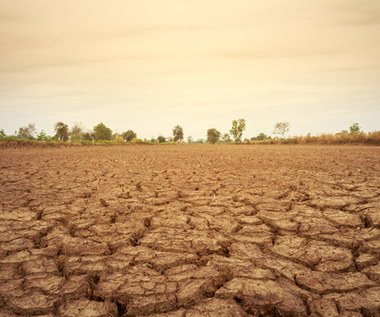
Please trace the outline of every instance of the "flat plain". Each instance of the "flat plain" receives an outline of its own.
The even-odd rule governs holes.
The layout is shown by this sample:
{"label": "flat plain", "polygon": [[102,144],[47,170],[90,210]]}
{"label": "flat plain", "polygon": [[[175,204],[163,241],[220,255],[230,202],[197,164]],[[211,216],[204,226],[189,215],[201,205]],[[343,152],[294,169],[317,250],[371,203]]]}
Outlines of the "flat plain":
{"label": "flat plain", "polygon": [[173,316],[380,316],[380,148],[367,146],[161,145],[157,146],[81,146],[50,148],[0,148],[0,316]]}

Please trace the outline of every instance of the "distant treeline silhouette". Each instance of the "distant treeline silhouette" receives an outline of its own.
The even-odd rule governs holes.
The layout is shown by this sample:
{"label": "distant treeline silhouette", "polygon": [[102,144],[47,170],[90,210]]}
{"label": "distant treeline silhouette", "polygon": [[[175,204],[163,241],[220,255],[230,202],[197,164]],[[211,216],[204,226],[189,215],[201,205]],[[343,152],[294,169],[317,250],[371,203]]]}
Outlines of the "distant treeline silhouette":
{"label": "distant treeline silhouette", "polygon": [[91,130],[87,130],[80,124],[74,124],[71,128],[66,124],[62,122],[57,122],[54,126],[55,136],[49,136],[42,129],[38,134],[35,125],[31,123],[26,126],[21,127],[12,135],[6,135],[3,129],[0,130],[0,141],[17,141],[40,142],[78,144],[177,144],[185,143],[192,144],[210,143],[211,144],[277,144],[371,144],[380,145],[380,131],[366,133],[362,131],[358,123],[351,125],[348,130],[344,130],[335,134],[321,134],[313,137],[310,133],[305,136],[286,136],[290,129],[290,124],[287,122],[276,122],[271,136],[261,133],[254,137],[242,139],[246,126],[246,122],[244,119],[232,120],[232,126],[228,133],[222,133],[215,128],[211,128],[206,131],[206,139],[193,140],[192,136],[188,136],[186,142],[184,140],[184,132],[182,127],[178,125],[173,128],[172,135],[166,137],[161,135],[148,139],[139,139],[133,130],[127,130],[122,133],[113,133],[111,129],[101,122]]}

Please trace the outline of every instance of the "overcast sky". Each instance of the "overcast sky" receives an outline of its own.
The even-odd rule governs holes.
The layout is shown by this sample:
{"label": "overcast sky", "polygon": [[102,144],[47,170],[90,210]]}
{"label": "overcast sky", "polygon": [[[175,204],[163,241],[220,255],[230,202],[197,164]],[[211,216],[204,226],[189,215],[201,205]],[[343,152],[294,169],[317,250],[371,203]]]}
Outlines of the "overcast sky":
{"label": "overcast sky", "polygon": [[0,0],[0,127],[8,134],[29,123],[35,123],[38,130],[44,129],[48,134],[53,134],[53,125],[60,120],[70,125],[80,121],[88,130],[101,121],[117,133],[132,129],[142,138],[170,134],[173,127],[178,124],[183,127],[186,136],[205,138],[207,128],[216,128],[222,132],[230,130],[232,119],[245,118],[248,125],[244,137],[254,136],[261,132],[270,134],[276,121],[289,121],[291,126],[290,135],[315,134],[326,132],[338,132],[356,122],[366,131],[380,130],[380,0],[374,0],[265,0],[107,0]]}

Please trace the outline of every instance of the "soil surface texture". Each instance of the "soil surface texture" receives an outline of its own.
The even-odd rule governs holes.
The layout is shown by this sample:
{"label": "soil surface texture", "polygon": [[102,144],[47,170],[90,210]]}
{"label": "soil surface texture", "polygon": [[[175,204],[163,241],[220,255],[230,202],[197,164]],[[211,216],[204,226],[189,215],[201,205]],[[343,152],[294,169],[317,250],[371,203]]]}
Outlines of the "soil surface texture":
{"label": "soil surface texture", "polygon": [[173,317],[218,316],[380,316],[380,148],[359,146],[313,146],[166,145],[160,146],[102,146],[46,148],[0,148],[0,317],[27,316],[103,317],[108,316],[169,316]]}

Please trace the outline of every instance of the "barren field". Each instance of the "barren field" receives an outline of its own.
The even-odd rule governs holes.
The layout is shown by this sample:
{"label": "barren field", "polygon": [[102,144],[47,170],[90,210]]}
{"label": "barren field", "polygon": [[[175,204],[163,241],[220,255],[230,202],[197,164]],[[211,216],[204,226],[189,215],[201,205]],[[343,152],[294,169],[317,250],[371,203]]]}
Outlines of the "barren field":
{"label": "barren field", "polygon": [[8,149],[0,148],[0,316],[36,315],[57,316],[260,316],[380,316],[380,148],[358,146],[118,146]]}

